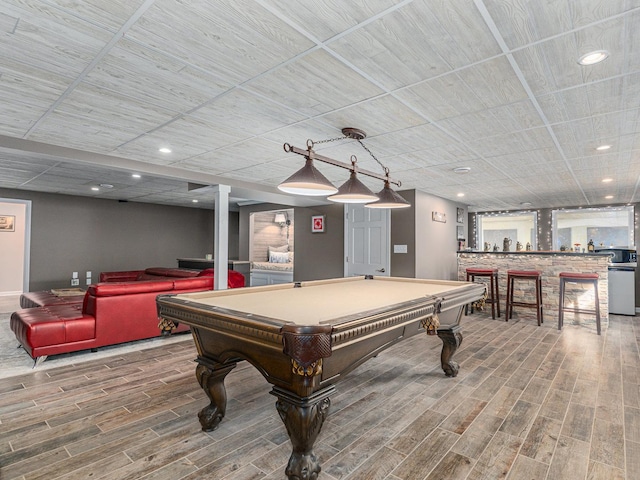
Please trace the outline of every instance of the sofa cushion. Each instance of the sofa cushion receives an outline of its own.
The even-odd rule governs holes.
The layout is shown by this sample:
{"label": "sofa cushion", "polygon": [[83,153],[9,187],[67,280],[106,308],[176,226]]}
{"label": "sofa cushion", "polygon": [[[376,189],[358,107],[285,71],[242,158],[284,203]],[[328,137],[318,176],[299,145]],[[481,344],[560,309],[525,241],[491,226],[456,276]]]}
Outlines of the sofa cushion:
{"label": "sofa cushion", "polygon": [[190,290],[203,289],[201,290],[213,289],[213,276],[207,277],[183,278],[173,280],[173,286],[174,290]]}
{"label": "sofa cushion", "polygon": [[99,278],[99,283],[106,282],[117,282],[132,281],[136,280],[138,276],[145,272],[142,270],[131,270],[129,271],[101,272]]}
{"label": "sofa cushion", "polygon": [[183,278],[194,277],[198,276],[199,270],[185,269],[178,268],[160,267],[152,267],[150,268],[146,268],[144,272],[145,274],[166,277],[176,277]]}
{"label": "sofa cushion", "polygon": [[125,282],[113,282],[90,285],[88,289],[89,294],[96,297],[115,296],[128,294],[132,294],[169,291],[173,289],[173,280],[155,280],[153,281]]}
{"label": "sofa cushion", "polygon": [[214,269],[212,268],[208,268],[199,272],[197,276],[199,277],[206,276],[213,276],[214,274]]}
{"label": "sofa cushion", "polygon": [[38,307],[19,310],[13,313],[10,320],[12,329],[21,343],[32,348],[89,340],[95,338],[95,320],[93,316],[83,314],[79,305],[60,305],[49,307]]}

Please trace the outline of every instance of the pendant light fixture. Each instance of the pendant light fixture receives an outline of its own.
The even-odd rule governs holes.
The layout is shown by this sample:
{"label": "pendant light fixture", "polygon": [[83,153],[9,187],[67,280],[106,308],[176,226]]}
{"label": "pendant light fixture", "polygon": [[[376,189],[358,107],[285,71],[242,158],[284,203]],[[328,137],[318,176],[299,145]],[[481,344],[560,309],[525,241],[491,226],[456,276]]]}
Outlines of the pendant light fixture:
{"label": "pendant light fixture", "polygon": [[[286,143],[284,145],[284,151],[306,156],[305,166],[279,185],[278,189],[286,193],[315,196],[321,196],[328,195],[329,200],[341,203],[366,203],[365,207],[374,208],[405,208],[411,205],[390,188],[391,183],[401,187],[401,182],[389,178],[389,171],[361,141],[367,136],[364,131],[354,128],[342,128],[343,137],[315,142],[307,139],[307,151]],[[383,169],[384,175],[365,170],[356,168],[357,157],[351,155],[351,165],[317,154],[313,150],[314,144],[346,139],[355,139]],[[315,160],[345,169],[350,170],[350,178],[338,189],[312,165]],[[357,178],[357,173],[384,181],[384,188],[376,195]]]}
{"label": "pendant light fixture", "polygon": [[356,168],[357,158],[352,154],[351,159],[352,167],[350,177],[338,190],[338,192],[327,197],[327,199],[338,203],[368,203],[378,201],[379,197],[374,193],[363,183],[357,178],[357,166]]}
{"label": "pendant light fixture", "polygon": [[278,189],[286,193],[302,195],[317,196],[324,196],[336,193],[338,190],[313,164],[313,150],[309,147],[305,165],[299,170],[279,185]]}
{"label": "pendant light fixture", "polygon": [[385,181],[383,189],[377,194],[379,200],[375,202],[365,205],[365,207],[378,209],[389,208],[394,209],[410,207],[410,204],[401,196],[396,192],[391,189],[388,181]]}

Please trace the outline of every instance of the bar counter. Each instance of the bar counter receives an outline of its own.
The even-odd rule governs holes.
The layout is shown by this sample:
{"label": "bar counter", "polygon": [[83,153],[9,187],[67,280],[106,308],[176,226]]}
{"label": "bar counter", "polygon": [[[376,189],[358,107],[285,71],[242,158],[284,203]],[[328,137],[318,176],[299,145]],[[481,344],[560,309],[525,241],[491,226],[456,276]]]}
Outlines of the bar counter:
{"label": "bar counter", "polygon": [[[551,322],[557,329],[559,300],[559,272],[567,272],[598,273],[599,277],[598,287],[602,327],[608,326],[608,266],[610,253],[581,253],[562,251],[517,251],[513,252],[475,251],[458,251],[458,280],[466,280],[466,268],[497,268],[500,295],[501,319],[505,319],[507,284],[507,270],[542,270],[542,290],[544,322]],[[584,322],[595,326],[595,315],[576,315],[565,312],[565,325]],[[579,295],[581,308],[592,308],[593,302],[592,288],[584,286],[585,294]],[[524,282],[516,282],[515,296],[524,295],[531,299],[535,298],[534,288],[523,290]],[[533,315],[535,323],[535,310],[515,306],[514,313]],[[577,298],[575,294],[571,294],[572,288],[567,288],[566,300]],[[576,285],[576,289],[582,289],[583,285]]]}

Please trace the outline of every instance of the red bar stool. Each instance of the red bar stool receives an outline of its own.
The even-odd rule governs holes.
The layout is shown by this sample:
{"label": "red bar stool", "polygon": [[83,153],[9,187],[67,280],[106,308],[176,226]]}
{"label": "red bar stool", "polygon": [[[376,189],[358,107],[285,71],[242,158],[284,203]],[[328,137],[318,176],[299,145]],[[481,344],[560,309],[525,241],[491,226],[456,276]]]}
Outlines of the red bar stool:
{"label": "red bar stool", "polygon": [[[601,335],[601,324],[600,309],[598,291],[598,284],[599,274],[595,273],[560,272],[559,276],[560,280],[559,301],[559,312],[558,329],[561,330],[563,325],[563,314],[565,311],[574,313],[595,314],[596,318],[597,334]],[[593,310],[580,308],[576,301],[576,307],[565,307],[565,283],[589,283],[593,285],[594,289],[594,301],[595,305]]]}
{"label": "red bar stool", "polygon": [[[537,322],[539,327],[543,321],[542,288],[542,271],[514,270],[507,270],[507,292],[506,321],[512,318],[513,306],[532,308],[536,308]],[[535,281],[535,302],[514,301],[514,283],[516,280],[521,281]]]}
{"label": "red bar stool", "polygon": [[[498,269],[466,268],[466,281],[475,281],[475,277],[489,277],[489,282],[488,296],[485,302],[491,303],[492,309],[492,318],[496,319],[496,306],[497,308],[497,315],[500,316],[499,288],[498,287]],[[473,304],[471,304],[471,313],[473,313]],[[465,315],[467,310],[465,309]]]}

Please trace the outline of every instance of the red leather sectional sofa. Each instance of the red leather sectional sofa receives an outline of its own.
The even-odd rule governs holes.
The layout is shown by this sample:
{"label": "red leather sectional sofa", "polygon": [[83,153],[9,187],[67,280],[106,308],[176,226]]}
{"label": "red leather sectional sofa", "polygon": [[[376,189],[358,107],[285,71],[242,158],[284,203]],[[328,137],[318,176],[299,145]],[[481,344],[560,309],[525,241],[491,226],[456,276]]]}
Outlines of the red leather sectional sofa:
{"label": "red leather sectional sofa", "polygon": [[[105,272],[100,274],[100,283],[89,286],[81,302],[76,303],[60,304],[58,298],[47,292],[39,292],[23,302],[32,305],[41,302],[41,306],[20,309],[12,314],[10,322],[11,328],[19,342],[35,361],[37,365],[49,355],[65,353],[155,337],[162,334],[157,314],[156,299],[157,295],[208,290],[213,289],[213,268],[202,271],[166,268],[149,268],[145,270],[122,272]],[[231,270],[228,273],[228,288],[244,287],[244,275]],[[173,332],[188,331],[188,326],[180,325]]]}

